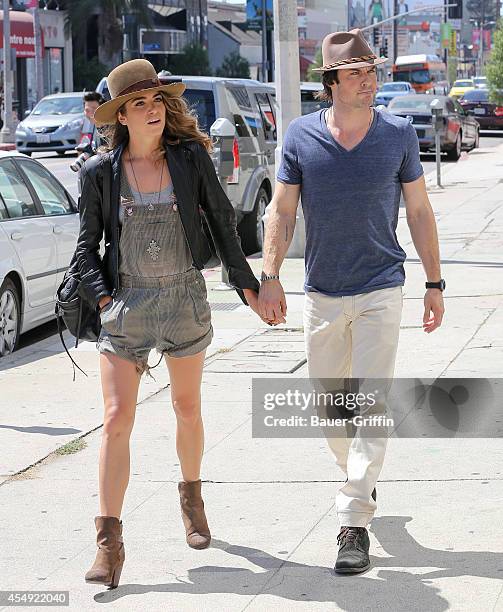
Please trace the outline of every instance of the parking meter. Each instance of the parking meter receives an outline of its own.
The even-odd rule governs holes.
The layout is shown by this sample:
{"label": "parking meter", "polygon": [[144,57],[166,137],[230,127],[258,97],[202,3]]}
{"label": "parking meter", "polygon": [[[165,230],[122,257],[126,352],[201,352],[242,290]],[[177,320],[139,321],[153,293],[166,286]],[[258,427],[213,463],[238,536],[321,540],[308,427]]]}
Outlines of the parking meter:
{"label": "parking meter", "polygon": [[[227,194],[227,183],[222,179],[232,176],[234,169],[234,162],[233,149],[236,132],[235,126],[226,118],[219,118],[210,126],[210,136],[213,138],[214,150],[212,157],[223,188]],[[228,275],[223,264],[221,267],[221,282],[212,289],[218,291],[229,291],[234,289],[229,283]]]}
{"label": "parking meter", "polygon": [[441,167],[440,156],[441,152],[440,133],[443,127],[443,104],[438,98],[434,98],[430,104],[430,106],[432,117],[432,121],[435,137],[435,149],[437,173],[437,186],[441,187]]}
{"label": "parking meter", "polygon": [[443,105],[441,101],[437,98],[436,98],[430,103],[430,107],[433,121],[433,126],[436,131],[440,129],[443,125]]}
{"label": "parking meter", "polygon": [[215,146],[214,153],[214,158],[216,166],[216,171],[220,178],[231,176],[233,174],[234,166],[233,147],[236,130],[234,125],[226,118],[219,118],[214,122],[210,128],[210,135],[212,138]]}

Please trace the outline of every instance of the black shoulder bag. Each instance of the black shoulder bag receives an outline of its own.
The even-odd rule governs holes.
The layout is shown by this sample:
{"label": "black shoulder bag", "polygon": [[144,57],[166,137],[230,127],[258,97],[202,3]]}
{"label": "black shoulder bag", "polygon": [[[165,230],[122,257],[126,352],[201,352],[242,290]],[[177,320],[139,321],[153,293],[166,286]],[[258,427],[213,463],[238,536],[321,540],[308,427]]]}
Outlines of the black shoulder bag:
{"label": "black shoulder bag", "polygon": [[[64,341],[61,321],[75,338],[75,347],[76,349],[80,340],[97,341],[101,328],[99,312],[83,298],[80,292],[81,278],[77,262],[76,253],[74,253],[68,269],[56,293],[56,302],[55,311],[60,338],[65,350],[73,364],[73,380],[75,380],[75,366],[86,376],[88,375],[75,363]],[[103,194],[105,209],[110,210],[111,184],[111,164],[109,159],[105,158],[103,165]]]}

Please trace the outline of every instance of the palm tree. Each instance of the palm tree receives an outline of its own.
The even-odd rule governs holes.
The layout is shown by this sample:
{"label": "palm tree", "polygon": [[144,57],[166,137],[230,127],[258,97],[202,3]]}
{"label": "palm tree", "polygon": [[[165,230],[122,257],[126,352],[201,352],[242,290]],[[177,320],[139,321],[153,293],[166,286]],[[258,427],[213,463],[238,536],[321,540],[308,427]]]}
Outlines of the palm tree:
{"label": "palm tree", "polygon": [[97,21],[98,30],[97,34],[100,53],[99,59],[109,67],[116,65],[121,61],[120,53],[123,47],[123,37],[124,33],[122,15],[136,15],[138,24],[148,27],[152,25],[148,5],[148,0],[58,0],[60,7],[66,10],[66,19],[65,28],[71,29],[75,51],[75,55],[87,57],[87,36],[89,20],[99,14]]}

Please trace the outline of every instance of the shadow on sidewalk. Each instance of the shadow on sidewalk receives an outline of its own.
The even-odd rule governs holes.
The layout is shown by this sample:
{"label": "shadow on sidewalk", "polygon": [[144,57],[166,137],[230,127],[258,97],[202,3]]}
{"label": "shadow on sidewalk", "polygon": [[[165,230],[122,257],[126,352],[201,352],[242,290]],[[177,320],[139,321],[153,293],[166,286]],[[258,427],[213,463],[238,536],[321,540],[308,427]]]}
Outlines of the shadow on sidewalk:
{"label": "shadow on sidewalk", "polygon": [[[373,577],[335,575],[332,568],[293,562],[276,557],[262,550],[231,544],[224,541],[212,539],[212,548],[217,548],[228,554],[243,558],[252,563],[263,571],[217,566],[203,566],[188,570],[188,576],[176,577],[177,582],[153,585],[129,584],[121,585],[115,590],[95,594],[95,602],[108,603],[130,595],[147,594],[151,592],[184,593],[191,595],[218,594],[235,594],[244,596],[243,607],[253,597],[261,593],[291,601],[329,602],[344,610],[382,609],[433,612],[447,610],[451,605],[430,582],[435,578],[471,576],[499,579],[503,579],[503,554],[485,551],[452,551],[426,548],[417,542],[406,530],[406,523],[413,519],[405,516],[386,516],[373,519],[371,530],[389,557],[372,557]],[[388,569],[387,568],[428,568],[426,573],[410,573],[403,569]],[[334,541],[321,544],[333,548],[334,563],[337,553],[336,538],[334,533]]]}

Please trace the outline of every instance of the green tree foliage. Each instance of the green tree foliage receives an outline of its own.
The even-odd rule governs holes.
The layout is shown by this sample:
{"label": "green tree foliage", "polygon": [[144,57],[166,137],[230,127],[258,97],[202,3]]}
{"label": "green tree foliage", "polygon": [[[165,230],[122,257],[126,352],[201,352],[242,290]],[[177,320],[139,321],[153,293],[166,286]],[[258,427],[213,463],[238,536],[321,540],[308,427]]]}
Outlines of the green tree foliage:
{"label": "green tree foliage", "polygon": [[314,61],[308,68],[307,75],[307,81],[312,82],[321,82],[322,73],[312,71],[313,68],[320,68],[323,64],[321,47],[317,52],[315,56]]}
{"label": "green tree foliage", "polygon": [[58,0],[59,8],[66,11],[65,20],[65,28],[67,32],[71,30],[75,50],[77,55],[86,53],[87,22],[93,17],[99,7],[99,23],[98,40],[104,51],[105,56],[109,57],[121,50],[123,42],[123,28],[122,15],[136,14],[138,25],[146,27],[151,27],[151,20],[148,5],[148,0]]}
{"label": "green tree foliage", "polygon": [[248,60],[242,57],[236,52],[232,52],[224,58],[221,67],[217,69],[216,76],[234,78],[250,78],[250,66]]}
{"label": "green tree foliage", "polygon": [[486,70],[490,93],[490,99],[497,104],[503,104],[503,20],[499,20],[498,27],[494,34],[494,43]]}
{"label": "green tree foliage", "polygon": [[168,70],[173,74],[178,75],[207,76],[212,74],[209,63],[209,58],[207,50],[202,46],[198,44],[191,44],[184,47],[183,53],[171,56]]}
{"label": "green tree foliage", "polygon": [[94,91],[102,77],[108,75],[108,68],[100,62],[97,57],[93,57],[91,60],[87,60],[84,56],[74,56],[73,62],[74,76],[74,91],[80,91],[84,90],[89,91]]}

